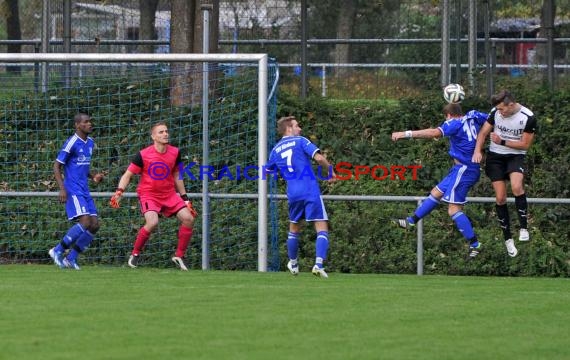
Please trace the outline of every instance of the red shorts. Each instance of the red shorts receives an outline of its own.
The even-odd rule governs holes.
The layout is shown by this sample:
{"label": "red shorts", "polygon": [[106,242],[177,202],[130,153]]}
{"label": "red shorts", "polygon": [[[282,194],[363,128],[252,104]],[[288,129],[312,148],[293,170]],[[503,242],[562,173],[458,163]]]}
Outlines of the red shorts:
{"label": "red shorts", "polygon": [[174,194],[166,199],[159,199],[152,197],[139,194],[139,199],[141,211],[143,214],[149,211],[154,211],[166,217],[170,217],[176,214],[176,213],[187,206],[184,201],[178,194]]}

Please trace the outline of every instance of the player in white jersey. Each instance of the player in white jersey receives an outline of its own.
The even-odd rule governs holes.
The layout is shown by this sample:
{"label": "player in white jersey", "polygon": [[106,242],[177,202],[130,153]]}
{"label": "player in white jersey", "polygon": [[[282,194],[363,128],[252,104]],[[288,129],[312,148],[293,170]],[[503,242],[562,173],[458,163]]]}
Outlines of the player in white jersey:
{"label": "player in white jersey", "polygon": [[483,148],[486,138],[490,134],[490,145],[486,160],[485,171],[492,183],[496,198],[496,209],[499,222],[503,232],[506,247],[509,255],[513,257],[517,255],[518,251],[515,246],[510,227],[510,220],[507,205],[507,195],[506,180],[510,180],[512,192],[515,198],[515,203],[520,224],[519,241],[528,241],[530,238],[528,230],[527,215],[528,206],[524,186],[524,175],[525,171],[524,162],[526,153],[533,141],[537,126],[537,121],[532,111],[517,102],[514,96],[509,91],[503,90],[491,97],[492,109],[488,119],[479,133],[473,158],[473,162],[481,162],[483,155]]}

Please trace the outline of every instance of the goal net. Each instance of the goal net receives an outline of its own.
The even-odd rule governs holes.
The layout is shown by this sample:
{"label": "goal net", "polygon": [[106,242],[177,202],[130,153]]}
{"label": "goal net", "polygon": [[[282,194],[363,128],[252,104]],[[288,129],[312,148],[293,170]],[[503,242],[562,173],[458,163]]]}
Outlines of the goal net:
{"label": "goal net", "polygon": [[[256,270],[265,271],[279,268],[274,208],[268,208],[267,197],[273,187],[258,176],[257,166],[264,164],[268,150],[274,142],[278,67],[263,54],[130,54],[0,54],[0,161],[2,168],[0,183],[0,263],[49,263],[48,250],[59,242],[71,224],[67,219],[64,207],[58,200],[58,187],[53,174],[54,161],[65,140],[74,133],[73,117],[78,112],[86,112],[92,117],[96,147],[91,163],[92,171],[107,173],[105,180],[97,185],[90,181],[90,189],[97,205],[101,226],[89,248],[80,258],[80,264],[125,265],[138,231],[144,222],[135,193],[138,177],[131,182],[119,209],[111,209],[107,203],[135,153],[152,143],[150,136],[150,125],[163,120],[168,125],[171,143],[181,149],[186,189],[200,214],[195,223],[193,237],[185,259],[189,267],[197,269]],[[170,258],[176,249],[178,222],[175,217],[161,220],[141,255],[142,266],[170,267]]]}

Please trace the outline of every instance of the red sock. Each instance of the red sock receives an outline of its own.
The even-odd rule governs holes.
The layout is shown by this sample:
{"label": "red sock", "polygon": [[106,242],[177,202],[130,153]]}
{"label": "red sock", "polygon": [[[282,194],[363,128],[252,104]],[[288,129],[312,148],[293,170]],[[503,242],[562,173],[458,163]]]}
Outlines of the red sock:
{"label": "red sock", "polygon": [[143,227],[141,227],[137,235],[133,251],[132,250],[132,255],[139,255],[148,239],[150,238],[151,233],[146,230],[143,225]]}
{"label": "red sock", "polygon": [[189,228],[182,225],[181,224],[179,229],[178,236],[178,244],[175,256],[183,258],[190,242],[192,236],[193,230],[192,228]]}

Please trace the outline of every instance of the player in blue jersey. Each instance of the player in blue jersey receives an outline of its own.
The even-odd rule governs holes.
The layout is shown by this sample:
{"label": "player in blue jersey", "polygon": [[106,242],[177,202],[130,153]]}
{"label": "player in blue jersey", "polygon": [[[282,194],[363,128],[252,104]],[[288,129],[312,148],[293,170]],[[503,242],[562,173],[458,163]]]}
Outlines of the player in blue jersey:
{"label": "player in blue jersey", "polygon": [[[331,165],[321,153],[318,147],[309,140],[301,135],[301,129],[295,117],[289,116],[280,118],[277,123],[278,132],[282,137],[272,150],[266,167],[268,171],[281,176],[287,183],[287,193],[290,221],[287,242],[287,249],[289,260],[287,267],[293,275],[297,275],[299,271],[298,257],[299,239],[301,228],[299,222],[304,219],[308,222],[313,222],[317,233],[316,242],[316,257],[312,272],[317,277],[328,278],[323,265],[327,255],[329,245],[328,228],[328,216],[321,195],[318,178],[330,181],[335,181],[336,177]],[[319,165],[319,170],[317,176],[311,167],[313,158]]]}
{"label": "player in blue jersey", "polygon": [[392,140],[396,141],[403,138],[431,138],[448,137],[450,142],[449,153],[453,160],[454,164],[445,178],[431,190],[430,195],[418,206],[413,215],[406,218],[396,220],[397,224],[404,228],[412,227],[421,219],[427,215],[442,201],[448,203],[448,213],[455,223],[458,229],[469,243],[469,255],[472,259],[480,253],[481,246],[474,231],[470,220],[463,212],[463,207],[466,202],[467,193],[480,177],[480,165],[471,161],[476,143],[478,133],[489,115],[473,110],[463,115],[460,104],[447,104],[443,111],[447,120],[438,127],[412,131],[396,132],[392,133]]}
{"label": "player in blue jersey", "polygon": [[93,139],[88,136],[93,130],[93,126],[90,116],[84,113],[78,113],[74,118],[76,133],[66,140],[54,163],[54,175],[59,187],[59,200],[65,204],[66,212],[69,220],[77,223],[71,226],[58,245],[49,250],[49,254],[56,265],[62,268],[80,269],[77,263],[77,256],[86,249],[93,239],[94,235],[99,229],[96,206],[89,192],[88,181],[90,179],[97,183],[103,180],[104,176],[102,173],[92,174],[89,169],[95,144]]}

